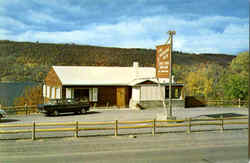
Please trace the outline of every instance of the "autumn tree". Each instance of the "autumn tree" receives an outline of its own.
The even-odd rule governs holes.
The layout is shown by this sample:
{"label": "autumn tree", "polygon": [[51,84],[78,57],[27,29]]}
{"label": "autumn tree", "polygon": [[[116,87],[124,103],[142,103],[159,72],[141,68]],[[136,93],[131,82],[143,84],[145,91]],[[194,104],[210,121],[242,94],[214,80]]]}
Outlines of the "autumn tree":
{"label": "autumn tree", "polygon": [[37,86],[33,87],[27,87],[24,92],[24,95],[15,99],[15,102],[14,102],[16,106],[24,106],[26,103],[29,107],[31,105],[35,105],[43,103],[42,90],[41,86]]}
{"label": "autumn tree", "polygon": [[207,63],[205,64],[201,64],[190,66],[189,71],[185,73],[184,78],[186,94],[192,96],[198,96],[206,98],[213,98],[216,96],[217,92],[218,84],[222,75],[224,71],[223,67],[217,64]]}

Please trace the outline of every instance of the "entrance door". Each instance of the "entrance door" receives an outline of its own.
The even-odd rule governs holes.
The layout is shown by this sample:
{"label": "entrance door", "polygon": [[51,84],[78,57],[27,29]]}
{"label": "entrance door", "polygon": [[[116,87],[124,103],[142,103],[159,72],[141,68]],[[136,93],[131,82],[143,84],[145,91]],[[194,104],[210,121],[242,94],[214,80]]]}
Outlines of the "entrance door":
{"label": "entrance door", "polygon": [[126,92],[124,87],[119,87],[121,88],[117,88],[117,106],[120,107],[125,107],[126,105]]}
{"label": "entrance door", "polygon": [[89,89],[75,89],[74,93],[74,97],[77,99],[86,99],[84,98],[89,99]]}

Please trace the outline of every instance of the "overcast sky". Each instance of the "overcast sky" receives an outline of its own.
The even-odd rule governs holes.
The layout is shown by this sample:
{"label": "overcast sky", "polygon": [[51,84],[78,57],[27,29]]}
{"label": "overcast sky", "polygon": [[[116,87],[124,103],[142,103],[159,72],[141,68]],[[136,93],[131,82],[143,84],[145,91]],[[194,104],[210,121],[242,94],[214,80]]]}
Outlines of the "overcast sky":
{"label": "overcast sky", "polygon": [[140,48],[155,49],[155,46],[165,43],[168,38],[167,30],[176,30],[176,34],[174,37],[174,50],[195,53],[219,53],[236,54],[243,51],[248,50],[249,42],[249,0],[0,0],[0,40],[7,40],[56,43],[72,43],[88,45],[129,48]]}

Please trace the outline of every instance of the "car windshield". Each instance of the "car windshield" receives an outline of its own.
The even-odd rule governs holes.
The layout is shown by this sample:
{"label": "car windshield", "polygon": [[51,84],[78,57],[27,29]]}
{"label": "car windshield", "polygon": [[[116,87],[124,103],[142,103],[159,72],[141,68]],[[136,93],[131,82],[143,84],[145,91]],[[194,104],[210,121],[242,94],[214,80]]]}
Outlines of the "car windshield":
{"label": "car windshield", "polygon": [[3,114],[7,114],[4,110],[0,109],[0,113]]}

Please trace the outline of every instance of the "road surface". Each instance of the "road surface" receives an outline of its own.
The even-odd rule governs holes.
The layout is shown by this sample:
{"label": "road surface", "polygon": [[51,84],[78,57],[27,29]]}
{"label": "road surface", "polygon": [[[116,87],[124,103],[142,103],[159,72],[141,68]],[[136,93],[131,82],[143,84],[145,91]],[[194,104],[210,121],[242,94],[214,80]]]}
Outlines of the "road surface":
{"label": "road surface", "polygon": [[18,140],[8,140],[0,141],[0,162],[7,163],[51,163],[49,162],[58,163],[107,163],[155,163],[153,162],[162,163],[196,163],[242,163],[247,162],[248,138],[248,132],[247,128],[242,130],[232,130],[221,133],[217,131],[211,132],[200,132],[188,134],[182,133],[170,133],[158,134],[155,136],[144,134],[134,137],[130,135],[114,137],[115,136],[95,137],[65,138],[57,139],[53,138],[45,139],[40,139],[33,141],[28,139]]}

